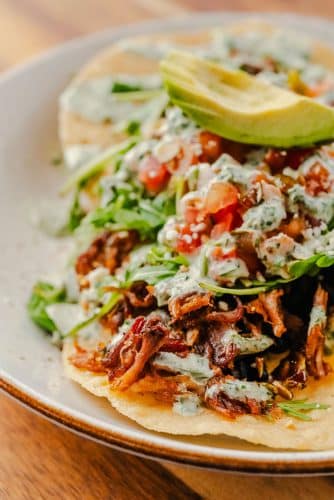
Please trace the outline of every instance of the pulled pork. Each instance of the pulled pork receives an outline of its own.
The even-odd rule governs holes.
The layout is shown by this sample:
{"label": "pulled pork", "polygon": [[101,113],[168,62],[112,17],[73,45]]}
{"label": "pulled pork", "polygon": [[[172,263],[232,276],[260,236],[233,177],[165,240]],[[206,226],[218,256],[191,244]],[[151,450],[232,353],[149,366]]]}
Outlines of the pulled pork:
{"label": "pulled pork", "polygon": [[161,321],[161,316],[157,315],[153,315],[145,319],[142,315],[136,318],[130,329],[112,349],[107,353],[102,362],[107,372],[113,388],[122,391],[127,389],[140,378],[148,361],[160,348],[164,344],[169,332],[167,328]]}
{"label": "pulled pork", "polygon": [[273,332],[276,337],[281,337],[286,330],[281,302],[280,298],[283,294],[283,290],[279,289],[276,289],[266,293],[261,293],[258,298],[246,304],[246,311],[250,314],[258,314],[262,316],[265,322],[267,322],[271,324]]}
{"label": "pulled pork", "polygon": [[313,305],[311,313],[305,349],[307,368],[309,373],[317,378],[325,375],[328,373],[329,369],[328,365],[323,361],[325,337],[324,332],[327,321],[327,313],[328,293],[319,285],[314,296]]}
{"label": "pulled pork", "polygon": [[101,350],[92,351],[88,351],[80,346],[76,343],[75,345],[76,353],[69,357],[69,360],[76,368],[83,369],[96,373],[105,373],[105,369],[102,363],[103,351]]}
{"label": "pulled pork", "polygon": [[[206,391],[205,401],[208,406],[209,407],[222,414],[227,418],[234,419],[238,416],[245,414],[260,415],[267,412],[267,403],[265,402],[250,398],[245,398],[244,400],[232,399],[222,391],[218,391],[211,395],[209,391]],[[221,382],[227,379],[217,379],[213,379],[209,386]],[[232,380],[231,376],[226,378]]]}
{"label": "pulled pork", "polygon": [[134,308],[146,309],[149,308],[156,307],[156,300],[153,294],[149,290],[145,282],[138,282],[131,286],[130,290],[125,291],[125,295],[130,305]]}
{"label": "pulled pork", "polygon": [[188,293],[176,297],[169,300],[168,304],[168,308],[171,315],[174,320],[179,320],[183,316],[198,310],[207,306],[211,305],[212,294],[208,293]]}
{"label": "pulled pork", "polygon": [[104,266],[109,270],[111,274],[121,265],[123,260],[133,248],[138,241],[138,235],[136,231],[124,231],[114,232],[106,231],[94,240],[87,250],[78,257],[76,264],[76,271],[79,276],[84,276],[94,269],[100,266]]}

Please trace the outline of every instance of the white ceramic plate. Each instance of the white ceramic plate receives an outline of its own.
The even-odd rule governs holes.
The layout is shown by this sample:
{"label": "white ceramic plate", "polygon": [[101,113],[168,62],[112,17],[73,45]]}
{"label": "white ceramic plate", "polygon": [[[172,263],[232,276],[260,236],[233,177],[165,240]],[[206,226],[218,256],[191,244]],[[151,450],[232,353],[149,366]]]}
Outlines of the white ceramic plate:
{"label": "white ceramic plate", "polygon": [[[147,456],[224,470],[264,473],[334,473],[334,451],[318,452],[297,452],[277,451],[248,444],[240,440],[224,437],[179,438],[150,432],[116,413],[109,404],[88,394],[63,376],[59,352],[39,330],[32,325],[26,315],[25,306],[31,286],[40,275],[53,265],[64,244],[49,241],[30,225],[28,213],[31,205],[39,199],[55,195],[60,179],[56,168],[49,166],[50,157],[56,146],[56,122],[57,98],[71,76],[91,57],[99,50],[119,38],[125,36],[169,30],[183,30],[226,24],[245,18],[249,18],[249,14],[214,14],[193,16],[185,19],[147,23],[108,31],[69,43],[28,64],[6,74],[0,81],[0,215],[1,224],[0,317],[0,387],[24,403],[55,421],[99,441]],[[288,15],[261,15],[277,25],[303,31],[334,46],[334,24],[319,19]]]}

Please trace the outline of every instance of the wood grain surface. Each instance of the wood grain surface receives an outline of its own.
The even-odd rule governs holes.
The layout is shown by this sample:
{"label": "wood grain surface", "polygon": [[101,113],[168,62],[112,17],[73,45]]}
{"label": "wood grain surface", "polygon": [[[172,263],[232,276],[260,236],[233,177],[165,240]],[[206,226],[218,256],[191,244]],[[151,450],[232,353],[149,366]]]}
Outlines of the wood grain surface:
{"label": "wood grain surface", "polygon": [[[4,395],[0,394],[0,500],[77,499],[158,499],[196,499],[200,498],[230,500],[234,499],[253,500],[298,500],[329,499],[334,497],[334,478],[261,478],[212,473],[174,465],[164,465],[116,451],[84,439],[54,425],[29,411]],[[334,18],[334,0],[255,0],[251,2],[247,0],[125,0],[118,2],[111,0],[0,0],[0,70],[4,70],[65,40],[112,26],[152,18],[181,15],[193,10],[204,10],[291,11]]]}

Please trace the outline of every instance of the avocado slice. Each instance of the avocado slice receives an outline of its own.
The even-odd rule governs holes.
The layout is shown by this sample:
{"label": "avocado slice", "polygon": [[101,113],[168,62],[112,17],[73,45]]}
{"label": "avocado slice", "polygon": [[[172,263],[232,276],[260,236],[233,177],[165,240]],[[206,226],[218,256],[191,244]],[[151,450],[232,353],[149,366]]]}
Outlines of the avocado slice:
{"label": "avocado slice", "polygon": [[208,61],[186,52],[173,51],[160,63],[163,80],[172,101],[202,127],[221,136],[238,142],[279,147],[304,146],[334,138],[334,110],[316,101],[262,81],[242,71],[229,69],[220,64]]}

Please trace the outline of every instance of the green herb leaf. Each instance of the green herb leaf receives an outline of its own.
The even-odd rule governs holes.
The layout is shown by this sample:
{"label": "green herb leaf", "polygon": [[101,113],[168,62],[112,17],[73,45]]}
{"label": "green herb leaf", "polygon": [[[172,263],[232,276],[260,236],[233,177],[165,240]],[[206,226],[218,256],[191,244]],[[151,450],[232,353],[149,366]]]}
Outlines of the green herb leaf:
{"label": "green herb leaf", "polygon": [[144,281],[150,285],[155,285],[160,281],[167,278],[171,277],[175,275],[176,271],[175,269],[171,269],[164,265],[160,265],[154,266],[146,265],[128,274],[126,283],[122,286],[129,287],[133,283],[139,281]]}
{"label": "green herb leaf", "polygon": [[138,205],[127,208],[123,208],[126,201],[125,197],[118,196],[117,200],[103,208],[99,207],[93,212],[87,216],[86,221],[96,227],[107,227],[113,230],[137,230],[144,239],[154,239],[157,232],[164,224],[166,220],[166,216],[163,211],[159,211],[156,207],[153,201],[149,199],[137,201]]}
{"label": "green herb leaf", "polygon": [[111,92],[114,93],[131,92],[135,91],[142,90],[143,87],[137,84],[132,84],[119,81],[115,81],[112,85]]}
{"label": "green herb leaf", "polygon": [[213,282],[208,280],[203,279],[199,282],[199,286],[216,294],[217,295],[221,295],[228,294],[240,296],[255,295],[266,291],[268,288],[265,283],[263,286],[239,288],[233,288],[223,287],[219,286]]}
{"label": "green herb leaf", "polygon": [[129,121],[126,127],[126,132],[130,135],[139,135],[140,133],[141,128],[141,124],[139,121],[135,120],[130,120],[132,121]]}
{"label": "green herb leaf", "polygon": [[74,336],[82,329],[86,327],[93,322],[101,318],[111,311],[117,304],[121,298],[122,294],[117,292],[113,292],[110,297],[108,301],[100,308],[98,312],[94,314],[86,320],[80,323],[70,330],[64,337]]}
{"label": "green herb leaf", "polygon": [[301,420],[308,421],[312,420],[311,416],[307,414],[314,410],[324,410],[329,408],[329,405],[317,403],[307,402],[307,398],[302,400],[295,400],[280,402],[277,403],[277,405],[282,411],[288,415]]}
{"label": "green herb leaf", "polygon": [[306,274],[315,275],[320,269],[329,267],[334,265],[334,255],[330,255],[323,253],[319,253],[321,254],[316,254],[307,259],[294,262],[290,268],[290,272],[294,277],[296,279]]}
{"label": "green herb leaf", "polygon": [[69,231],[72,232],[80,225],[82,219],[84,218],[85,214],[81,208],[79,201],[79,190],[77,190],[75,194],[69,215],[68,226]]}
{"label": "green herb leaf", "polygon": [[27,308],[30,318],[40,327],[48,332],[52,333],[56,328],[54,322],[49,317],[46,311],[46,307],[51,304],[65,301],[65,292],[63,288],[58,288],[49,283],[40,281],[35,284],[28,302]]}
{"label": "green herb leaf", "polygon": [[162,245],[153,245],[147,255],[147,260],[149,264],[154,265],[162,264],[168,267],[172,268],[176,268],[176,271],[181,265],[189,266],[189,262],[185,256],[177,254],[172,254],[170,250],[166,247]]}
{"label": "green herb leaf", "polygon": [[90,178],[102,172],[107,167],[115,163],[115,161],[119,156],[124,154],[132,148],[138,141],[138,139],[132,138],[119,144],[113,145],[92,160],[78,168],[70,178],[66,182],[61,190],[61,194],[66,194],[72,189],[79,185],[81,185]]}

